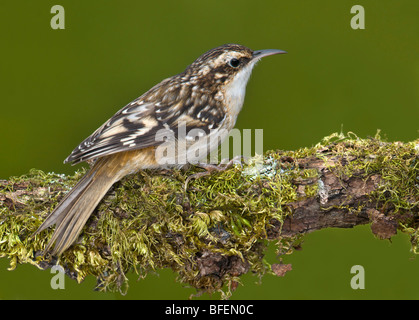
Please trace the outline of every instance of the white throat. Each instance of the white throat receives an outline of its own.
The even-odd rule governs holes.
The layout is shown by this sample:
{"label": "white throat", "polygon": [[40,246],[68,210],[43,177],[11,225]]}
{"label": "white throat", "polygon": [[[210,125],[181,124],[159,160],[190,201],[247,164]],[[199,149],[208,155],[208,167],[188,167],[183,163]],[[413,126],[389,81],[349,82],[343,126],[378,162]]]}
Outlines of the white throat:
{"label": "white throat", "polygon": [[[236,74],[232,81],[225,87],[225,97],[229,107],[234,120],[234,123],[237,117],[239,112],[240,112],[244,102],[246,87],[256,61],[252,61],[240,71]],[[235,123],[232,124],[234,126]]]}

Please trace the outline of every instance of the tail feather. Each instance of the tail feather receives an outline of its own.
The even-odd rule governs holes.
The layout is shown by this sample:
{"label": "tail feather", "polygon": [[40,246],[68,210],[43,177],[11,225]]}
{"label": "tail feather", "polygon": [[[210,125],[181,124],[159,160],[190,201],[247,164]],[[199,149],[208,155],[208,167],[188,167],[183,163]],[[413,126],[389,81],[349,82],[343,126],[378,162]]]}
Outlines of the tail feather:
{"label": "tail feather", "polygon": [[55,224],[56,226],[54,233],[46,247],[45,252],[49,250],[55,242],[52,254],[60,255],[64,251],[75,241],[92,213],[101,200],[115,181],[106,174],[101,173],[103,166],[98,162],[76,185],[65,197],[59,205],[50,214],[38,229],[35,234]]}
{"label": "tail feather", "polygon": [[71,203],[74,203],[77,198],[85,189],[89,184],[92,180],[92,173],[88,172],[73,188],[61,201],[58,205],[48,216],[35,233],[35,234],[39,233],[44,230],[53,225],[59,223],[64,216],[67,211],[71,208]]}
{"label": "tail feather", "polygon": [[53,253],[61,254],[64,251],[75,241],[86,223],[89,217],[113,183],[108,180],[108,184],[103,184],[104,181],[93,180],[83,191],[78,197],[66,214],[63,216],[62,220],[57,223],[54,234],[50,241],[51,244],[55,242]]}

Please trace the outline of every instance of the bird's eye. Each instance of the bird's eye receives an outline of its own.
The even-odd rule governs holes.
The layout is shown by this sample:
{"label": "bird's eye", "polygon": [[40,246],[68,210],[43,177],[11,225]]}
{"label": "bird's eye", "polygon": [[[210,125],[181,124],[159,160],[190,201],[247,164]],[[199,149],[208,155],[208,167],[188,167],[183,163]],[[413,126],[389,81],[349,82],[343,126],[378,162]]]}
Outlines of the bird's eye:
{"label": "bird's eye", "polygon": [[234,58],[230,60],[229,63],[231,67],[236,68],[239,66],[240,62],[238,59]]}

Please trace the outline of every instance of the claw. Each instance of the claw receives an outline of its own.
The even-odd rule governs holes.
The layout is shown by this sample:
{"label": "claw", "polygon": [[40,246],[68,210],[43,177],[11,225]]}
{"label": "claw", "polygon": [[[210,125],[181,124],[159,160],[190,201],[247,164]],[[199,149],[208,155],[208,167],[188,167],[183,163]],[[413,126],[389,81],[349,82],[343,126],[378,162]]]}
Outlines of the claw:
{"label": "claw", "polygon": [[226,163],[226,160],[222,160],[219,165],[209,164],[205,163],[201,163],[197,164],[197,166],[202,168],[206,170],[206,171],[201,172],[188,176],[185,182],[184,190],[186,192],[188,184],[191,179],[198,179],[205,176],[209,175],[214,172],[221,172],[226,170],[230,168],[234,165],[237,164],[241,166],[241,156],[237,156],[230,160]]}

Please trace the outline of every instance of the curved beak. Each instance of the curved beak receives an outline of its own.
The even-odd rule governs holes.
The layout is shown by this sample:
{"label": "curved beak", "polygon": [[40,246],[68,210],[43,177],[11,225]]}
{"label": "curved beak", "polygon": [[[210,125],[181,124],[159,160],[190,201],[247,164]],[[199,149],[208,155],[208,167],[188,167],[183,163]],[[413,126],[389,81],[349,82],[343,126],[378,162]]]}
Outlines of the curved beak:
{"label": "curved beak", "polygon": [[286,54],[287,52],[282,50],[274,49],[264,49],[266,50],[261,50],[255,51],[254,50],[252,59],[260,59],[267,56],[279,54]]}

